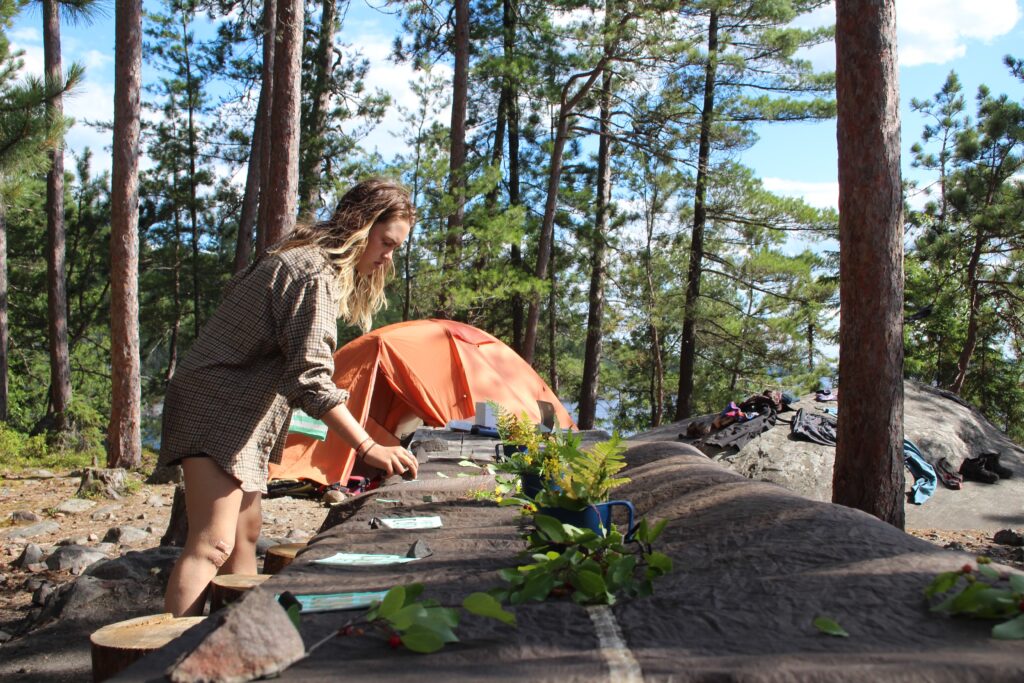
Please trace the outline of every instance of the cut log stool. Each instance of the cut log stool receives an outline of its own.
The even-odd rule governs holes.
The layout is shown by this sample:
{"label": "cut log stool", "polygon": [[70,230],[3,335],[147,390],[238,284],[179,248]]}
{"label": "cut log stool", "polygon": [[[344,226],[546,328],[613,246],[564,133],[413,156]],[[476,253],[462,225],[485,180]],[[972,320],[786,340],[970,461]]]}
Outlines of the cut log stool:
{"label": "cut log stool", "polygon": [[298,552],[306,547],[306,543],[291,543],[287,544],[282,544],[268,548],[264,561],[263,574],[275,574],[281,571],[293,561]]}
{"label": "cut log stool", "polygon": [[162,647],[204,619],[204,617],[185,617],[175,618],[171,613],[165,613],[137,618],[106,625],[90,635],[93,681],[98,683],[112,677],[142,657]]}
{"label": "cut log stool", "polygon": [[267,574],[258,575],[236,574],[216,575],[211,583],[210,592],[210,614],[238,599],[247,591],[252,588],[260,585],[271,576]]}

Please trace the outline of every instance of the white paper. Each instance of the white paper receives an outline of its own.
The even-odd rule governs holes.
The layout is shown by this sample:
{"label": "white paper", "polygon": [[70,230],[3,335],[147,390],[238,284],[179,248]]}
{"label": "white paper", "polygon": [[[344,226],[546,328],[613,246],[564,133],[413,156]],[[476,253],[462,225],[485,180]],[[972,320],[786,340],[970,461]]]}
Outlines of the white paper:
{"label": "white paper", "polygon": [[442,521],[440,516],[422,516],[418,517],[398,518],[380,518],[379,521],[386,527],[390,529],[433,529],[442,527]]}
{"label": "white paper", "polygon": [[313,563],[335,566],[373,566],[405,563],[413,561],[419,558],[412,558],[396,555],[380,554],[348,553],[340,552],[332,556],[316,560]]}

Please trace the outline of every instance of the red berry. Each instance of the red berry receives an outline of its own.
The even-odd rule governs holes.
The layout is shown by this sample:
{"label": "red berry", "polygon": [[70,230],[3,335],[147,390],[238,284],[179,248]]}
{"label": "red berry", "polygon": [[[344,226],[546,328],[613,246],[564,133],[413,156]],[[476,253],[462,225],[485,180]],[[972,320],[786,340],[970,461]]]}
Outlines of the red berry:
{"label": "red berry", "polygon": [[400,636],[397,634],[392,634],[390,637],[388,642],[392,649],[398,649],[402,644]]}
{"label": "red berry", "polygon": [[1019,611],[1022,613],[1024,613],[1024,599],[1022,599],[1018,606]]}
{"label": "red berry", "polygon": [[348,636],[352,635],[353,631],[353,627],[350,625],[346,625],[346,626],[342,628],[341,633],[342,636]]}
{"label": "red berry", "polygon": [[966,564],[962,566],[961,572],[965,574],[970,574],[973,570],[972,566],[970,564]]}

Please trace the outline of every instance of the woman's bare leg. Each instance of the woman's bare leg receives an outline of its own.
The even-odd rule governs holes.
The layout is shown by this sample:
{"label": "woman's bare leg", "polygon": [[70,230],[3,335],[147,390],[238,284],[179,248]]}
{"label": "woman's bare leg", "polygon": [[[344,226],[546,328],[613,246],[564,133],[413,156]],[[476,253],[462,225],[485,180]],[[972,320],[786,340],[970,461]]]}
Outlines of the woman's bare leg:
{"label": "woman's bare leg", "polygon": [[170,576],[165,597],[165,610],[177,616],[201,616],[209,583],[232,554],[243,496],[239,482],[222,470],[210,457],[192,457],[183,460],[188,533],[185,547]]}
{"label": "woman's bare leg", "polygon": [[219,574],[243,574],[252,575],[257,573],[256,546],[260,533],[262,523],[261,492],[244,492],[237,524],[233,550],[227,562],[220,567]]}

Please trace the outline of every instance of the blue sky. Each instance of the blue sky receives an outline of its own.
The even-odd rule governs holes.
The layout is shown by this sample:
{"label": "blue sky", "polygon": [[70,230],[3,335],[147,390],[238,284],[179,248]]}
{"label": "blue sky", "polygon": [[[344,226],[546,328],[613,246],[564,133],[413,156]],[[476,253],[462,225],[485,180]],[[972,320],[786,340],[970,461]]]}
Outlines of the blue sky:
{"label": "blue sky", "polygon": [[[1018,101],[1024,97],[1024,86],[1010,77],[1001,60],[1006,53],[1024,57],[1024,26],[1021,0],[896,0],[899,41],[903,162],[905,176],[924,180],[910,165],[909,146],[919,139],[924,120],[908,108],[911,98],[928,98],[936,92],[951,69],[959,74],[972,110],[973,96],[979,84],[986,83],[995,93],[1006,93]],[[813,124],[777,124],[759,128],[761,140],[741,158],[763,178],[768,188],[780,193],[804,197],[810,204],[834,207],[837,200],[835,126],[833,121]],[[68,136],[68,148],[75,153],[89,145],[95,153],[97,170],[109,168],[109,155],[102,150],[109,145],[109,135],[82,124],[87,120],[111,120],[113,95],[113,3],[108,3],[108,15],[89,26],[65,26],[61,32],[65,64],[78,60],[87,67],[86,85],[65,103],[65,111],[79,121]],[[387,60],[396,25],[394,18],[368,7],[363,0],[353,0],[341,39],[360,48],[372,65],[368,85],[388,89],[395,101],[411,108],[415,102],[407,83],[414,76],[407,66],[390,64]],[[42,73],[41,17],[38,9],[29,9],[18,19],[9,34],[15,46],[25,51],[26,71]],[[398,129],[398,112],[393,110],[366,143],[388,156],[402,149],[393,132]],[[834,45],[818,46],[806,55],[820,68],[834,68]],[[834,8],[829,6],[799,21],[803,26],[834,22]],[[144,79],[153,77],[144,70]]]}

